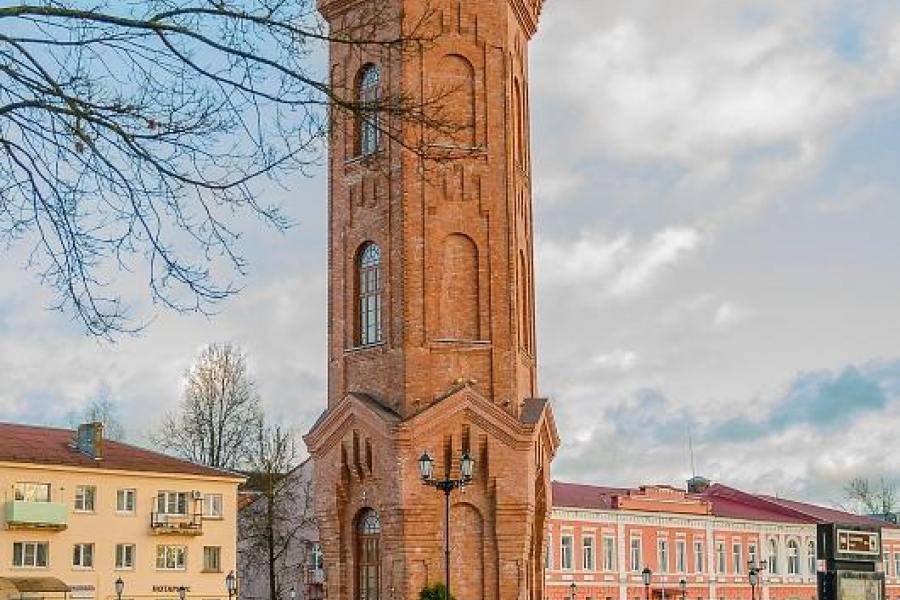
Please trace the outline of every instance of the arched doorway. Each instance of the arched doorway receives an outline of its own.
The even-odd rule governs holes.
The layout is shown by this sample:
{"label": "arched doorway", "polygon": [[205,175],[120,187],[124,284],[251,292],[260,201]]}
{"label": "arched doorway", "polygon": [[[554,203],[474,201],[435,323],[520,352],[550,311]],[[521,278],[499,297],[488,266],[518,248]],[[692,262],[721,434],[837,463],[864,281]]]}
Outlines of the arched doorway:
{"label": "arched doorway", "polygon": [[380,541],[381,525],[378,513],[372,509],[365,509],[360,515],[356,528],[357,540],[356,548],[357,552],[357,600],[380,600]]}

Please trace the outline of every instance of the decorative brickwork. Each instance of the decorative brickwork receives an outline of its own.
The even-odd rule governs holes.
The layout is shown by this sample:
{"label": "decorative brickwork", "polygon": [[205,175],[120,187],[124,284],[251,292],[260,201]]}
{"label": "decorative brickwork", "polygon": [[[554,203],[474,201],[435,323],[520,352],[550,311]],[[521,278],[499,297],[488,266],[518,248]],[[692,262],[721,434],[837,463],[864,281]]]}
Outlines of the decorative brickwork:
{"label": "decorative brickwork", "polygon": [[[530,154],[528,135],[527,43],[536,28],[542,0],[320,0],[320,9],[335,31],[363,20],[375,9],[396,17],[378,30],[386,39],[408,31],[424,19],[432,39],[415,53],[382,50],[369,52],[336,43],[331,50],[331,79],[348,93],[371,97],[372,88],[359,89],[362,74],[377,66],[383,93],[437,100],[442,117],[453,126],[431,134],[406,126],[396,139],[383,134],[372,150],[371,120],[335,117],[330,153],[329,344],[328,410],[306,438],[314,463],[314,490],[330,598],[342,600],[414,600],[424,585],[443,580],[443,497],[419,481],[417,459],[425,449],[435,458],[437,475],[458,476],[460,454],[467,450],[477,461],[474,485],[453,493],[451,515],[452,592],[459,600],[540,600],[543,596],[544,531],[550,505],[549,465],[559,441],[548,401],[537,399]],[[360,283],[360,252],[370,243],[379,246],[381,281],[374,299]],[[427,161],[402,146],[422,141],[454,160]],[[361,534],[360,518],[378,513],[380,531]],[[377,341],[367,334],[375,306],[380,320]]]}

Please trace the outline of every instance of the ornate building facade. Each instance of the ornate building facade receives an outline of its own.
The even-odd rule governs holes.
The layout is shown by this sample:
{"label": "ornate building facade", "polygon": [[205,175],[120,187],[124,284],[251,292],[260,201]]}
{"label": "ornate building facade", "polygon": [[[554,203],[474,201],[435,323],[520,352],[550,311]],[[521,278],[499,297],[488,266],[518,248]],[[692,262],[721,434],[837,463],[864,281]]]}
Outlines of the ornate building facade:
{"label": "ornate building facade", "polygon": [[330,141],[329,244],[329,405],[306,439],[314,464],[314,495],[330,598],[345,600],[413,600],[425,585],[443,581],[443,496],[421,483],[417,462],[424,450],[435,457],[438,477],[457,477],[463,452],[476,460],[474,482],[452,496],[450,537],[452,594],[461,600],[537,600],[543,597],[544,531],[550,508],[549,465],[559,443],[549,402],[537,397],[527,48],[535,29],[543,0],[320,0],[319,8],[337,38],[350,31],[383,41],[422,36],[412,50],[393,44],[331,44],[331,81],[365,106],[387,97],[437,106],[442,127],[396,122],[390,112],[373,111],[360,118],[336,113]]}
{"label": "ornate building facade", "polygon": [[[545,556],[547,600],[573,600],[572,585],[576,585],[574,600],[816,600],[816,524],[832,522],[883,527],[883,569],[887,578],[887,599],[900,599],[900,527],[829,508],[743,491],[697,478],[686,490],[665,486],[648,486],[632,489],[553,482],[554,506],[548,530],[548,551]],[[754,590],[748,577],[750,562],[760,565],[766,562]],[[652,573],[649,587],[642,580],[642,569],[649,568]]]}

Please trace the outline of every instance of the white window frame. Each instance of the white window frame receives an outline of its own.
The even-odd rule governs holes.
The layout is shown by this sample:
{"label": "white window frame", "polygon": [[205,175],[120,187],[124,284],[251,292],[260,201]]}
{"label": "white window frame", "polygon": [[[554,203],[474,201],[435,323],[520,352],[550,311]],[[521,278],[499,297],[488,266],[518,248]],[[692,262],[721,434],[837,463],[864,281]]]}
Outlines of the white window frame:
{"label": "white window frame", "polygon": [[95,543],[73,543],[72,568],[78,570],[93,570],[95,558]]}
{"label": "white window frame", "polygon": [[603,570],[607,572],[616,572],[616,538],[612,536],[603,536],[602,542],[603,564]]}
{"label": "white window frame", "polygon": [[686,540],[682,539],[676,539],[675,544],[675,569],[676,573],[687,573],[687,551]]}
{"label": "white window frame", "polygon": [[210,493],[211,494],[203,494],[203,518],[223,518],[224,513],[223,510],[223,495]]}
{"label": "white window frame", "polygon": [[732,554],[733,570],[734,574],[738,575],[742,573],[743,553],[743,547],[741,542],[732,542]]}
{"label": "white window frame", "polygon": [[[895,552],[893,555],[894,559],[894,563],[895,573],[896,573],[900,574],[900,552]],[[895,577],[900,576],[900,575],[895,575]]]}
{"label": "white window frame", "polygon": [[134,570],[136,551],[136,544],[129,544],[121,543],[116,545],[115,554],[115,570]]}
{"label": "white window frame", "polygon": [[[188,516],[189,507],[189,493],[184,491],[177,491],[166,490],[158,492],[156,502],[156,509],[158,514],[178,516]],[[184,510],[179,512],[181,502],[180,498],[184,498]],[[175,511],[169,510],[174,507]]]}
{"label": "white window frame", "polygon": [[93,485],[78,485],[75,490],[74,503],[74,511],[80,513],[94,513],[96,510],[97,487]]}
{"label": "white window frame", "polygon": [[[156,569],[162,571],[185,571],[187,568],[187,547],[182,545],[158,545],[156,555]],[[175,566],[168,566],[171,564]]]}
{"label": "white window frame", "polygon": [[592,535],[582,535],[582,570],[592,572],[596,570],[595,541],[595,537]]}
{"label": "white window frame", "polygon": [[553,568],[552,535],[548,533],[546,541],[547,547],[546,545],[545,551],[544,564],[545,570],[552,570]]}
{"label": "white window frame", "polygon": [[668,540],[663,538],[657,539],[657,569],[659,573],[664,574],[669,573],[669,563]]}
{"label": "white window frame", "polygon": [[560,550],[560,570],[573,570],[574,562],[574,536],[570,534],[560,536],[561,543]]}
{"label": "white window frame", "polygon": [[[203,562],[202,571],[206,573],[222,573],[221,546],[203,546]],[[210,556],[215,556],[215,563],[213,566],[209,560]]]}
{"label": "white window frame", "polygon": [[116,504],[116,512],[120,514],[136,514],[136,496],[137,492],[136,489],[117,489]]}
{"label": "white window frame", "polygon": [[[43,541],[22,541],[22,542],[13,542],[12,563],[13,568],[20,569],[48,569],[50,566],[50,546],[49,542]],[[16,564],[16,546],[21,546],[20,554],[21,560],[21,564]],[[27,548],[32,548],[32,559],[31,563],[26,563],[25,559],[27,555]],[[43,546],[44,564],[38,564],[39,550]]]}
{"label": "white window frame", "polygon": [[634,535],[630,536],[630,563],[629,567],[632,572],[641,572],[643,568],[643,550],[642,537]]}
{"label": "white window frame", "polygon": [[772,575],[780,575],[779,558],[779,549],[777,540],[771,539],[768,544],[769,558],[767,565],[767,569]]}
{"label": "white window frame", "polygon": [[787,575],[800,575],[800,554],[799,543],[795,540],[789,540],[787,544]]}
{"label": "white window frame", "polygon": [[[52,499],[52,491],[50,483],[26,482],[23,481],[14,483],[14,500],[22,502],[32,502],[49,503]],[[46,495],[37,493],[42,490],[45,491]]]}
{"label": "white window frame", "polygon": [[722,575],[727,574],[727,558],[725,542],[723,541],[715,541],[716,565],[715,563],[716,573]]}
{"label": "white window frame", "polygon": [[694,544],[694,573],[704,573],[705,553],[705,546],[704,542],[695,539]]}

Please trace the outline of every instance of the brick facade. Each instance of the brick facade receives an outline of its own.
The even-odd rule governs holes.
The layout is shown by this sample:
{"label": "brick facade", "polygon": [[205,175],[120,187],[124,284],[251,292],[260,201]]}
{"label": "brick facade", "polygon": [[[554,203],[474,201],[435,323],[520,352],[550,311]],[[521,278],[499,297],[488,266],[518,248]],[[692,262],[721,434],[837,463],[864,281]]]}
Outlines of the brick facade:
{"label": "brick facade", "polygon": [[[717,484],[696,494],[665,486],[650,486],[634,490],[554,483],[554,507],[548,528],[549,552],[545,555],[546,599],[551,600],[571,600],[571,583],[576,585],[575,600],[645,600],[648,590],[651,600],[681,600],[680,581],[685,579],[687,600],[751,600],[747,566],[754,552],[758,561],[767,560],[769,567],[761,574],[755,597],[762,600],[815,600],[817,596],[815,550],[817,521],[880,525],[870,519],[811,505],[751,494]],[[900,528],[882,523],[888,599],[900,599]],[[641,571],[648,566],[653,574],[649,591],[642,583]]]}
{"label": "brick facade", "polygon": [[[376,34],[388,39],[417,31],[429,40],[411,51],[393,46],[352,46],[336,43],[331,48],[331,80],[345,93],[362,97],[370,69],[377,68],[381,97],[416,98],[433,106],[445,126],[429,131],[379,115],[380,141],[373,145],[369,121],[336,113],[331,137],[329,219],[329,376],[328,409],[306,438],[314,463],[314,492],[330,598],[378,600],[416,598],[423,585],[443,580],[443,496],[419,480],[417,460],[425,449],[435,458],[437,476],[458,476],[459,458],[465,450],[476,459],[475,482],[451,498],[452,593],[461,600],[536,600],[543,597],[543,539],[550,503],[549,466],[558,442],[550,404],[537,396],[530,158],[528,135],[527,43],[536,30],[542,0],[413,0],[373,1],[320,0],[320,10],[335,32],[368,20],[378,10]],[[381,527],[376,537],[365,537],[360,519],[376,511]],[[378,249],[378,274],[360,274],[372,244]],[[436,161],[409,150],[409,145],[424,148],[427,156],[453,159]]]}

